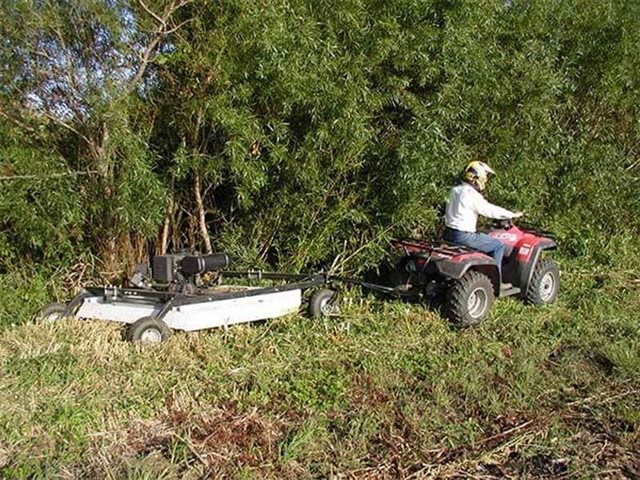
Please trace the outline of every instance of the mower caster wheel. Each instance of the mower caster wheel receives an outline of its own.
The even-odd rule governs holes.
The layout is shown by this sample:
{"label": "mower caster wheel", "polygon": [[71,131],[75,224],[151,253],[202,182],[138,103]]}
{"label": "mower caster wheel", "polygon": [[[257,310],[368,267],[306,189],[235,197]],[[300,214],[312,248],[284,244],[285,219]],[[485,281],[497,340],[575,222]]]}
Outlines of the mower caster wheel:
{"label": "mower caster wheel", "polygon": [[317,319],[335,315],[339,312],[339,309],[337,301],[337,294],[334,290],[326,289],[321,289],[314,293],[311,298],[309,304],[309,310],[311,317]]}
{"label": "mower caster wheel", "polygon": [[480,324],[488,315],[494,300],[494,292],[493,285],[489,277],[477,271],[470,271],[461,278],[453,283],[447,293],[444,308],[447,317],[454,323],[462,327],[468,327]]}
{"label": "mower caster wheel", "polygon": [[52,323],[57,321],[63,318],[67,307],[65,304],[57,303],[51,303],[39,311],[36,317],[36,321],[42,321],[46,323]]}
{"label": "mower caster wheel", "polygon": [[548,259],[542,259],[537,263],[525,294],[524,300],[531,305],[540,306],[554,303],[557,296],[560,284],[560,276],[558,264],[552,260]]}
{"label": "mower caster wheel", "polygon": [[172,332],[165,322],[160,319],[153,317],[144,317],[125,327],[124,338],[129,341],[136,343],[160,343],[167,340],[171,336]]}

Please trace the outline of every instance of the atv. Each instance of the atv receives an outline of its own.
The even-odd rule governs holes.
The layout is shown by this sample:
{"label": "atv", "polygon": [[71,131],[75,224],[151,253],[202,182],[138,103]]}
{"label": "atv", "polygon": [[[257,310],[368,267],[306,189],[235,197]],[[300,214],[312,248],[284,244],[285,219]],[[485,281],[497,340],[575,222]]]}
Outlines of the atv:
{"label": "atv", "polygon": [[[461,326],[471,326],[479,324],[486,318],[496,297],[516,296],[528,303],[539,306],[553,303],[557,297],[560,281],[558,263],[543,257],[543,252],[557,248],[557,243],[551,233],[528,226],[517,226],[510,220],[495,221],[492,228],[484,233],[501,241],[505,247],[502,269],[502,280],[493,258],[486,254],[469,248],[445,242],[437,245],[424,240],[412,239],[394,239],[391,244],[403,254],[388,277],[388,284],[405,297],[422,298],[428,301],[440,303],[446,316],[453,322]],[[501,289],[502,283],[511,283],[511,288]]]}

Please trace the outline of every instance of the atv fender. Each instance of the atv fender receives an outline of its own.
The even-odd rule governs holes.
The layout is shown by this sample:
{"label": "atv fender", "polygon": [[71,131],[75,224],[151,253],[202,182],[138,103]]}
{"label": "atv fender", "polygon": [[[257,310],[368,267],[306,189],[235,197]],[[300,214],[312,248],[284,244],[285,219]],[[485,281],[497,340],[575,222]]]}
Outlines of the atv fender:
{"label": "atv fender", "polygon": [[[523,260],[520,264],[518,275],[519,284],[522,292],[526,292],[534,272],[536,266],[544,250],[553,250],[557,248],[557,244],[554,240],[548,239],[543,239],[533,246],[532,246],[528,258]],[[522,256],[522,252],[518,252],[518,256]]]}
{"label": "atv fender", "polygon": [[491,258],[483,254],[474,254],[470,255],[465,255],[463,259],[459,260],[455,259],[442,259],[432,262],[433,268],[436,274],[447,279],[456,280],[460,279],[471,270],[480,272],[490,278],[493,285],[495,295],[499,294],[499,290],[500,286],[498,270],[496,265]]}

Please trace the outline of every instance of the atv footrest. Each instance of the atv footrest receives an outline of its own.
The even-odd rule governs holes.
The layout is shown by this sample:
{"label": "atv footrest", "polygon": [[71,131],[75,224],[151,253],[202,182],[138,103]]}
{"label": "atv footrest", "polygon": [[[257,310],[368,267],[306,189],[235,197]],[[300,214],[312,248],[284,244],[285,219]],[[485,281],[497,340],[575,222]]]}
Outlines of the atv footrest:
{"label": "atv footrest", "polygon": [[500,297],[504,297],[513,296],[518,294],[521,293],[521,289],[517,287],[510,287],[512,288],[505,289],[501,289],[499,296]]}

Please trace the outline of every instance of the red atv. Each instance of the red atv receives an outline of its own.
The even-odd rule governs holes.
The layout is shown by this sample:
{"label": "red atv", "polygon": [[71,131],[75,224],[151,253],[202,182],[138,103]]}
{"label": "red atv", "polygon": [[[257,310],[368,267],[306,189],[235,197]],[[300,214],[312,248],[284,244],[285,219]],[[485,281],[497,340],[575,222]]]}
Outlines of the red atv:
{"label": "red atv", "polygon": [[493,258],[486,254],[469,248],[447,243],[436,245],[426,241],[413,239],[393,239],[392,244],[404,254],[389,277],[391,285],[401,294],[416,297],[423,297],[429,300],[440,300],[443,304],[445,314],[452,321],[463,326],[477,325],[487,317],[495,297],[516,296],[533,305],[553,304],[557,296],[560,282],[558,264],[541,256],[544,251],[558,248],[553,236],[548,232],[525,226],[516,226],[509,220],[495,222],[494,227],[485,233],[500,240],[505,246],[502,268],[503,282],[512,284],[513,288],[501,290],[498,270]]}

